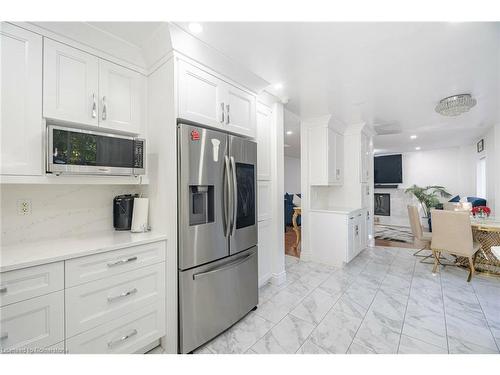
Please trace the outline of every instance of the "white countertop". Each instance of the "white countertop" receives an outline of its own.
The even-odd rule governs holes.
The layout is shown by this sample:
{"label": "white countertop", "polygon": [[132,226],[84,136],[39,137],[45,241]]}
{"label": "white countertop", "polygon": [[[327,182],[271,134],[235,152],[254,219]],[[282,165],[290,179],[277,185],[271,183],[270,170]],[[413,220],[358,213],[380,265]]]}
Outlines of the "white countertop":
{"label": "white countertop", "polygon": [[349,214],[353,212],[362,209],[360,208],[344,207],[336,206],[332,206],[330,207],[318,208],[310,209],[310,212],[335,213],[336,214]]}
{"label": "white countertop", "polygon": [[165,234],[155,232],[137,233],[114,231],[105,231],[84,235],[59,238],[34,242],[28,242],[0,247],[0,272],[8,271],[33,266],[65,260],[104,252],[159,241],[167,239]]}

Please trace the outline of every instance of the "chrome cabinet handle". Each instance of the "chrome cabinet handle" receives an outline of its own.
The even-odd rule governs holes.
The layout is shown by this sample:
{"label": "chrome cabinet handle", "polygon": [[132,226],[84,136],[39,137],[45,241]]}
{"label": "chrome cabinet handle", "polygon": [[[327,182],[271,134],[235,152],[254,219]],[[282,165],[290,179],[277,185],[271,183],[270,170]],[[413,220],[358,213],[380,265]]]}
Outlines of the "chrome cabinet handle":
{"label": "chrome cabinet handle", "polygon": [[230,106],[228,103],[226,106],[226,124],[229,124],[230,122]]}
{"label": "chrome cabinet handle", "polygon": [[234,261],[223,265],[222,267],[217,267],[208,271],[200,273],[194,274],[193,276],[193,280],[218,272],[225,270],[227,270],[235,267],[245,262],[249,259],[255,255],[255,253],[252,253],[242,258]]}
{"label": "chrome cabinet handle", "polygon": [[1,287],[0,289],[0,293],[5,294],[3,293],[7,293],[8,290],[7,287]]}
{"label": "chrome cabinet handle", "polygon": [[0,335],[0,340],[4,340],[8,338],[9,337],[8,332],[2,332]]}
{"label": "chrome cabinet handle", "polygon": [[238,202],[238,191],[237,180],[235,160],[233,156],[232,155],[230,159],[231,161],[231,165],[233,181],[233,196],[232,209],[233,213],[232,224],[231,235],[235,235],[236,225],[237,216]]}
{"label": "chrome cabinet handle", "polygon": [[224,210],[225,227],[224,232],[226,237],[228,237],[230,233],[231,224],[230,223],[229,214],[232,209],[231,207],[232,197],[231,198],[232,191],[231,193],[232,188],[231,183],[230,166],[229,157],[224,155],[225,168],[226,178],[226,182],[224,194]]}
{"label": "chrome cabinet handle", "polygon": [[102,101],[103,106],[102,115],[102,120],[106,120],[107,116],[107,109],[106,98],[107,97],[103,96]]}
{"label": "chrome cabinet handle", "polygon": [[135,329],[129,333],[117,339],[108,342],[108,348],[111,348],[116,345],[136,335],[137,335],[138,331]]}
{"label": "chrome cabinet handle", "polygon": [[130,296],[138,292],[137,288],[133,288],[133,289],[115,296],[108,297],[108,302],[112,302],[118,299],[119,299]]}
{"label": "chrome cabinet handle", "polygon": [[92,94],[93,103],[92,108],[92,118],[96,118],[97,114],[97,106],[95,94]]}
{"label": "chrome cabinet handle", "polygon": [[223,123],[224,123],[225,119],[225,115],[224,108],[225,107],[223,101],[221,104],[221,118],[220,122]]}
{"label": "chrome cabinet handle", "polygon": [[126,259],[122,259],[115,262],[108,263],[107,265],[108,267],[112,267],[125,264],[129,262],[135,261],[137,260],[137,256],[134,256]]}

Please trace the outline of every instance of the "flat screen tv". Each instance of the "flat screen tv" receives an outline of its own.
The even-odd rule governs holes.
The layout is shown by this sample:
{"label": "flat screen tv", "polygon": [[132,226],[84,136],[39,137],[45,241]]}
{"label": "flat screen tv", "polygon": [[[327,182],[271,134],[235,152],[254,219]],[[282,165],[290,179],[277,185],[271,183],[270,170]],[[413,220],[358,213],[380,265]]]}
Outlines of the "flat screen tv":
{"label": "flat screen tv", "polygon": [[374,159],[374,180],[375,184],[395,184],[402,183],[402,154],[396,154],[394,155],[376,156]]}

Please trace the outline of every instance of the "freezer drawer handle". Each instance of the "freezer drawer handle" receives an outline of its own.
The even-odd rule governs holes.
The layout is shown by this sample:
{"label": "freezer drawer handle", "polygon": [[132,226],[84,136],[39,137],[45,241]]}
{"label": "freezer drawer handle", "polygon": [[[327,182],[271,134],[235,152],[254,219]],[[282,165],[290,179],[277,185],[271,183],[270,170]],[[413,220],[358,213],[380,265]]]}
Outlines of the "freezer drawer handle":
{"label": "freezer drawer handle", "polygon": [[138,292],[137,288],[133,288],[133,289],[115,296],[108,297],[108,302],[112,302],[118,299],[124,298],[134,294]]}
{"label": "freezer drawer handle", "polygon": [[115,340],[108,342],[108,348],[111,348],[116,345],[136,335],[137,335],[138,331],[135,329],[129,333]]}
{"label": "freezer drawer handle", "polygon": [[248,255],[243,258],[227,264],[219,268],[216,268],[206,272],[195,274],[193,275],[193,279],[195,280],[202,277],[221,271],[222,271],[233,268],[245,262],[249,259],[255,255],[255,253],[253,253]]}
{"label": "freezer drawer handle", "polygon": [[135,261],[137,260],[137,256],[134,256],[126,259],[122,259],[115,262],[108,263],[107,265],[108,267],[112,267],[128,263],[129,262]]}

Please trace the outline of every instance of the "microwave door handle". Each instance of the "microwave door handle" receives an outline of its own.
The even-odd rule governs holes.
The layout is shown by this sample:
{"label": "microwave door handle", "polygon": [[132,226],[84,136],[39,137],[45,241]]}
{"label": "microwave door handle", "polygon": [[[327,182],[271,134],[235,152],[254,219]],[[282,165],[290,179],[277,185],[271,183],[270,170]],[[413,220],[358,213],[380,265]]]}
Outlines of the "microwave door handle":
{"label": "microwave door handle", "polygon": [[223,188],[224,189],[223,194],[223,203],[224,225],[224,233],[225,237],[229,237],[231,225],[230,222],[229,215],[231,204],[231,181],[230,168],[230,164],[228,156],[224,156],[224,160],[225,166],[224,164],[225,174],[225,182]]}
{"label": "microwave door handle", "polygon": [[238,204],[238,190],[237,181],[235,160],[233,156],[231,156],[231,165],[233,181],[233,198],[232,211],[233,215],[232,224],[231,235],[235,235]]}

